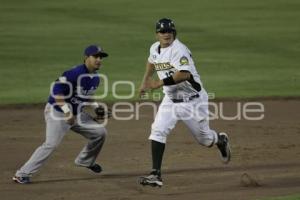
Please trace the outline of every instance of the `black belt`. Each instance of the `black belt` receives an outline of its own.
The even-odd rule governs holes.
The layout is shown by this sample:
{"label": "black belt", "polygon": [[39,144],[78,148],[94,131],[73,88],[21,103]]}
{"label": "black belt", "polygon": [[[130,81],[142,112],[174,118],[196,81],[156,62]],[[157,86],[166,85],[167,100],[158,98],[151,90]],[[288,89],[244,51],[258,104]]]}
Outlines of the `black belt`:
{"label": "black belt", "polygon": [[187,98],[179,99],[170,99],[174,102],[172,103],[178,103],[187,102],[195,98],[197,98],[201,95],[197,94],[192,96],[191,96]]}

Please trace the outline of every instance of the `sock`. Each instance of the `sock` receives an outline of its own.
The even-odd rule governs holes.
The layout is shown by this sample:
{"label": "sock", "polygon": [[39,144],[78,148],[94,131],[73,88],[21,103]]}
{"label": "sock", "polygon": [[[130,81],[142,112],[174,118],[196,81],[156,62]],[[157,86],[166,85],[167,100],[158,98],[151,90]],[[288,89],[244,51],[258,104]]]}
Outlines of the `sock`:
{"label": "sock", "polygon": [[152,140],[151,144],[152,152],[152,167],[153,171],[155,171],[154,173],[160,176],[161,174],[161,168],[163,155],[165,147],[165,144]]}

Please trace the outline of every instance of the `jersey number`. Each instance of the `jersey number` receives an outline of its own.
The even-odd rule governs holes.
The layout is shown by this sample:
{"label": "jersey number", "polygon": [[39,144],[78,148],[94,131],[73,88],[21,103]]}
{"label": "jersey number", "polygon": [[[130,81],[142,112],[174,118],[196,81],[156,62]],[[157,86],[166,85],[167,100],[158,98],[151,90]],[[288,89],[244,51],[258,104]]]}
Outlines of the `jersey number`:
{"label": "jersey number", "polygon": [[165,73],[166,77],[169,77],[173,75],[175,73],[172,71],[167,72]]}

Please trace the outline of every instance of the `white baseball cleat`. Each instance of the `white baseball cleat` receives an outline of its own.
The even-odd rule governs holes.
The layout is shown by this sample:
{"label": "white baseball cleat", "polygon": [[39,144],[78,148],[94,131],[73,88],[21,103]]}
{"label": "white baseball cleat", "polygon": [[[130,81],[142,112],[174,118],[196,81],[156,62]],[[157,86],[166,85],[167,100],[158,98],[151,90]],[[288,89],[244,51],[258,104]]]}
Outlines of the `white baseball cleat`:
{"label": "white baseball cleat", "polygon": [[30,178],[31,177],[21,177],[15,176],[11,179],[15,182],[21,184],[27,184],[31,183]]}
{"label": "white baseball cleat", "polygon": [[144,186],[148,185],[154,187],[159,186],[157,187],[161,187],[163,184],[161,177],[157,175],[151,174],[147,176],[143,176],[139,178],[139,184],[140,184]]}

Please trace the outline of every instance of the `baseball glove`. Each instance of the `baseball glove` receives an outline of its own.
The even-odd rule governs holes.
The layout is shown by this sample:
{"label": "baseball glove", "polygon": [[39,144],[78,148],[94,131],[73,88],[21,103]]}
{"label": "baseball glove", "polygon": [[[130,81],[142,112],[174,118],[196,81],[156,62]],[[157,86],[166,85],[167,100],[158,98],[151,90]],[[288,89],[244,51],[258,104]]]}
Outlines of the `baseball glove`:
{"label": "baseball glove", "polygon": [[103,106],[98,106],[100,107],[97,107],[94,111],[96,115],[95,119],[100,120],[107,118],[110,118],[112,116],[112,112],[110,108],[105,109]]}

